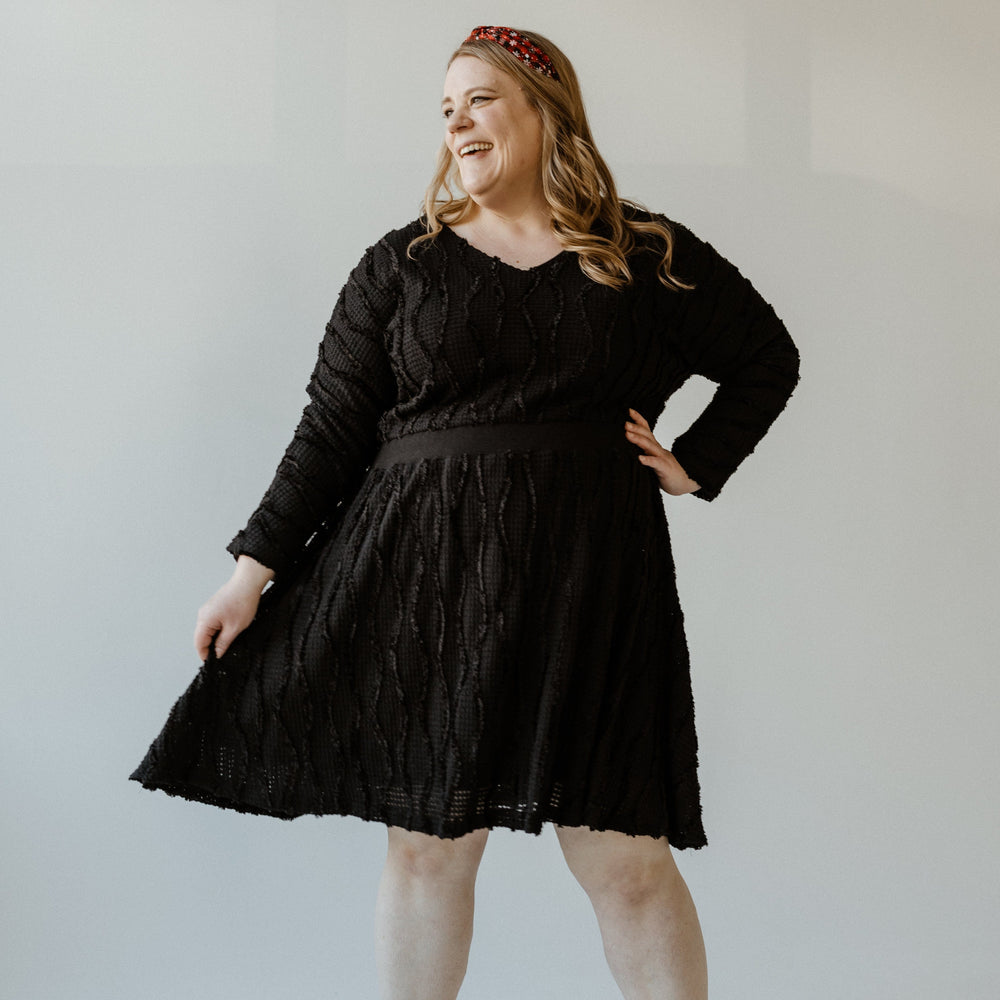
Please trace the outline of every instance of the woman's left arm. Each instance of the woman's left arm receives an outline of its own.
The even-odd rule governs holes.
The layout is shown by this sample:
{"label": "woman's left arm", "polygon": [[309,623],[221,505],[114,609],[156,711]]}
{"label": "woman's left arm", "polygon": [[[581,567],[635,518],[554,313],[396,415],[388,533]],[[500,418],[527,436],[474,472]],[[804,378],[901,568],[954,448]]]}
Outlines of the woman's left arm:
{"label": "woman's left arm", "polygon": [[675,269],[685,280],[694,284],[694,290],[667,293],[679,297],[669,324],[672,344],[690,373],[702,375],[719,384],[712,400],[690,428],[675,440],[670,452],[689,477],[700,485],[694,496],[712,501],[741,462],[750,455],[785,406],[799,379],[799,353],[778,315],[737,268],[711,247],[675,223]]}

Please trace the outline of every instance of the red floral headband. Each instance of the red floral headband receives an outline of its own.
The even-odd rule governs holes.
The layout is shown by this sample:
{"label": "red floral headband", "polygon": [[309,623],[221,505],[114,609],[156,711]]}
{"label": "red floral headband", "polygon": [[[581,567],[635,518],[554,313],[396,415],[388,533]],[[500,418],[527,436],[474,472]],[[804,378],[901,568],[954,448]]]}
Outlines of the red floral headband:
{"label": "red floral headband", "polygon": [[490,26],[478,26],[473,30],[465,41],[480,40],[490,40],[502,46],[531,68],[548,76],[554,80],[559,81],[558,74],[550,57],[546,52],[524,35],[508,27]]}

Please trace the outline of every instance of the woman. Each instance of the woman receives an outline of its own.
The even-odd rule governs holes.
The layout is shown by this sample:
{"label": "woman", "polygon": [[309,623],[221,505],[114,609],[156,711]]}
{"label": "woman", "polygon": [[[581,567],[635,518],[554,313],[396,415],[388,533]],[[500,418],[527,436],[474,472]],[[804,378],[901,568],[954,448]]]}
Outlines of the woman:
{"label": "woman", "polygon": [[[591,137],[574,71],[563,53],[540,35],[481,26],[453,54],[444,86],[445,141],[422,219],[382,237],[350,275],[322,341],[302,421],[258,510],[228,548],[238,559],[233,577],[199,612],[194,643],[206,662],[134,776],[146,786],[231,808],[289,818],[306,813],[356,815],[388,826],[388,853],[377,905],[379,967],[385,997],[454,998],[464,975],[471,935],[474,880],[490,827],[536,832],[552,821],[569,866],[593,902],[612,971],[625,997],[700,997],[706,994],[704,949],[695,910],[670,851],[704,845],[688,660],[660,491],[712,499],[782,409],[797,380],[797,353],[779,319],[737,270],[684,228],[621,201]],[[667,451],[650,430],[670,394],[695,372],[720,383],[716,395],[696,423]]]}

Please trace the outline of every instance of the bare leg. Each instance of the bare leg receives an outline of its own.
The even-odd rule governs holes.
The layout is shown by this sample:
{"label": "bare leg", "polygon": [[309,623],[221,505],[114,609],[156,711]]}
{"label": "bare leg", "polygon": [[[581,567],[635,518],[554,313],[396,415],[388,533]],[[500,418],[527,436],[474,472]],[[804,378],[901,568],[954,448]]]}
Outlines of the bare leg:
{"label": "bare leg", "polygon": [[597,917],[610,969],[626,1000],[707,1000],[707,971],[704,944],[696,911],[685,882],[677,869],[666,838],[634,837],[616,832],[556,826],[558,837],[569,867],[590,898]]}
{"label": "bare leg", "polygon": [[376,961],[383,1000],[455,1000],[466,971],[472,935],[475,881],[489,831],[484,829],[456,839],[445,839],[389,826],[387,858],[380,883],[376,909]]}

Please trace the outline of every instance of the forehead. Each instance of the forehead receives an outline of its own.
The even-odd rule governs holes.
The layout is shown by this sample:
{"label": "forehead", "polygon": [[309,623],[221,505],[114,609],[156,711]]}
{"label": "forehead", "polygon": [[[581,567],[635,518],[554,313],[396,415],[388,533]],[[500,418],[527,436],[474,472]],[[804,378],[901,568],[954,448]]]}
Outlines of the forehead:
{"label": "forehead", "polygon": [[517,89],[517,84],[510,76],[475,56],[464,55],[456,58],[449,67],[444,82],[444,100],[455,99],[468,90],[477,87],[486,87],[498,91]]}

